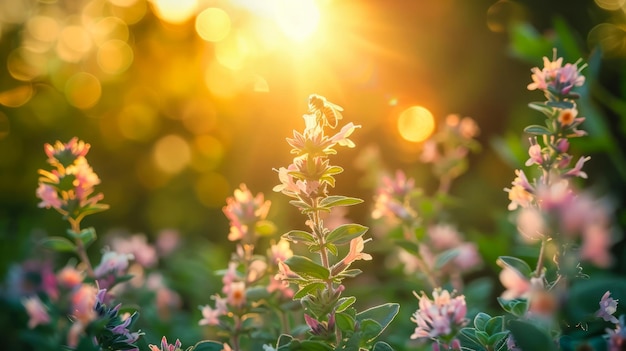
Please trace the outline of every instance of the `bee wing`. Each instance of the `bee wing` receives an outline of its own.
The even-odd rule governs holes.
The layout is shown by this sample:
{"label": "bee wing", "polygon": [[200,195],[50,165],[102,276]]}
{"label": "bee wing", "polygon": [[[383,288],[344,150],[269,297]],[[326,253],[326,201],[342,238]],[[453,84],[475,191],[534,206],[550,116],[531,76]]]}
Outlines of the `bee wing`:
{"label": "bee wing", "polygon": [[325,122],[330,128],[334,129],[338,124],[338,120],[342,119],[342,115],[339,110],[334,108],[330,106],[326,106],[328,107],[324,109]]}
{"label": "bee wing", "polygon": [[326,100],[326,105],[331,108],[338,111],[343,111],[343,109],[342,107],[331,102]]}

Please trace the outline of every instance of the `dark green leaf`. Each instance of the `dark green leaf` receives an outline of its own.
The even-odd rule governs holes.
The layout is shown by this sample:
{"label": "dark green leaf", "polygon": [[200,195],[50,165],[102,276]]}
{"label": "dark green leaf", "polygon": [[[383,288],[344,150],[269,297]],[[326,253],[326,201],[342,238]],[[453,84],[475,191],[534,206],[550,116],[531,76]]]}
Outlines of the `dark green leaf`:
{"label": "dark green leaf", "polygon": [[332,243],[338,245],[349,243],[353,239],[363,235],[369,228],[358,224],[345,224],[336,228],[329,233],[326,239],[327,243]]}
{"label": "dark green leaf", "polygon": [[488,341],[488,345],[493,346],[495,346],[505,338],[510,333],[507,331],[503,331],[501,332],[500,332],[493,334],[490,335]]}
{"label": "dark green leaf", "polygon": [[533,109],[541,112],[548,117],[552,116],[555,110],[551,107],[542,102],[530,102],[528,106]]}
{"label": "dark green leaf", "polygon": [[349,314],[343,313],[336,313],[335,318],[336,327],[341,330],[345,332],[348,331],[354,331],[355,327],[355,319],[351,316]]}
{"label": "dark green leaf", "polygon": [[380,324],[374,320],[370,319],[360,320],[359,330],[362,334],[364,340],[366,344],[374,340],[377,336],[381,334],[384,328]]}
{"label": "dark green leaf", "polygon": [[326,268],[306,257],[297,255],[294,255],[286,260],[285,262],[290,268],[294,272],[303,277],[307,276],[315,278],[324,279],[328,279],[329,275],[329,270]]}
{"label": "dark green leaf", "polygon": [[484,331],[488,333],[490,335],[494,335],[504,330],[504,318],[501,316],[497,316],[488,320],[488,321],[485,326]]}
{"label": "dark green leaf", "polygon": [[41,241],[42,246],[56,251],[63,252],[75,252],[76,246],[71,241],[66,238],[62,237],[49,237]]}
{"label": "dark green leaf", "polygon": [[524,132],[527,133],[535,135],[549,135],[553,133],[547,128],[539,125],[531,125],[524,128]]}
{"label": "dark green leaf", "polygon": [[476,330],[475,335],[480,344],[484,346],[488,346],[489,345],[488,340],[489,340],[489,336],[486,332],[478,330]]}
{"label": "dark green leaf", "polygon": [[417,243],[408,240],[402,239],[398,239],[400,240],[395,241],[396,244],[407,251],[407,252],[412,254],[414,255],[418,255],[419,253],[419,247]]}
{"label": "dark green leaf", "polygon": [[485,331],[485,326],[487,323],[491,318],[491,316],[485,313],[481,312],[480,312],[475,316],[474,321],[474,325],[477,330],[481,331]]}
{"label": "dark green leaf", "polygon": [[222,351],[224,347],[222,343],[216,341],[212,341],[206,340],[205,341],[201,341],[195,344],[191,350],[196,351]]}
{"label": "dark green leaf", "polygon": [[509,328],[514,338],[516,345],[523,351],[535,351],[539,350],[546,351],[555,351],[557,350],[554,342],[550,336],[531,323],[518,320],[511,320],[509,323]]}
{"label": "dark green leaf", "polygon": [[394,351],[394,349],[388,344],[382,341],[379,341],[375,343],[372,349],[372,351]]}
{"label": "dark green leaf", "polygon": [[304,340],[299,343],[299,345],[296,349],[292,348],[291,350],[296,351],[331,351],[332,347],[325,343],[321,341],[309,340]]}
{"label": "dark green leaf", "polygon": [[388,326],[398,313],[399,309],[399,305],[396,303],[387,303],[382,305],[376,306],[364,311],[357,314],[356,318],[358,321],[362,321],[366,319],[371,319],[375,321],[380,324],[382,328],[381,332]]}

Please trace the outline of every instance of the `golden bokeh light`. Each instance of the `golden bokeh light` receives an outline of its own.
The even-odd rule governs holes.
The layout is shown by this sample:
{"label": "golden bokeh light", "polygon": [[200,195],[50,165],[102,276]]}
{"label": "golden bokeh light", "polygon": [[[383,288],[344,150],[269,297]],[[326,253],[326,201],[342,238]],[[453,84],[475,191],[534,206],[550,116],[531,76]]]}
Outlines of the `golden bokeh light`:
{"label": "golden bokeh light", "polygon": [[33,95],[33,88],[31,84],[27,84],[6,91],[0,92],[0,104],[7,107],[11,107],[15,108],[23,105],[29,101]]}
{"label": "golden bokeh light", "polygon": [[120,133],[127,139],[138,141],[148,141],[155,136],[160,126],[158,115],[155,109],[148,105],[135,103],[127,105],[123,108],[117,116],[117,122]]}
{"label": "golden bokeh light", "polygon": [[146,14],[148,10],[148,6],[146,0],[135,0],[131,5],[127,6],[112,6],[111,13],[129,25],[135,24],[141,20]]}
{"label": "golden bokeh light", "polygon": [[90,27],[90,33],[96,45],[101,45],[110,40],[114,40],[114,39],[127,42],[130,34],[128,26],[126,23],[117,17],[109,16],[100,20]]}
{"label": "golden bokeh light", "polygon": [[230,185],[227,179],[221,174],[214,172],[208,172],[201,175],[197,180],[194,187],[198,200],[207,207],[212,208],[220,208],[224,205],[225,201],[224,199],[230,196]]}
{"label": "golden bokeh light", "polygon": [[141,0],[109,0],[107,1],[114,5],[120,7],[129,7],[133,6],[138,2]]}
{"label": "golden bokeh light", "polygon": [[229,15],[222,9],[213,7],[209,7],[201,12],[196,18],[195,25],[195,29],[197,33],[203,40],[211,42],[218,42],[227,37],[231,30],[231,20]]}
{"label": "golden bokeh light", "polygon": [[204,171],[213,170],[220,164],[224,157],[225,149],[223,143],[212,135],[199,135],[194,139],[193,144],[197,152],[198,157],[194,161],[194,168],[199,171]]}
{"label": "golden bokeh light", "polygon": [[110,40],[104,43],[98,48],[97,59],[98,64],[102,71],[109,74],[119,74],[125,71],[132,63],[134,56],[133,51],[127,43],[123,41],[114,39],[116,40]]}
{"label": "golden bokeh light", "polygon": [[618,10],[624,8],[626,3],[626,0],[594,0],[597,6],[605,10],[612,11]]}
{"label": "golden bokeh light", "polygon": [[487,25],[490,30],[494,32],[504,32],[513,24],[523,22],[527,15],[524,7],[518,3],[508,0],[499,0],[487,9]]}
{"label": "golden bokeh light", "polygon": [[403,139],[412,142],[421,142],[429,138],[435,130],[435,122],[432,113],[427,109],[421,106],[413,106],[404,110],[399,116],[397,123],[398,131]]}
{"label": "golden bokeh light", "polygon": [[102,92],[101,84],[97,77],[87,72],[78,72],[68,79],[64,90],[67,101],[73,106],[82,109],[88,109],[94,106],[100,99]]}
{"label": "golden bokeh light", "polygon": [[622,56],[626,55],[626,29],[611,23],[601,23],[592,28],[588,34],[587,40],[591,48],[598,46],[602,49],[603,55],[610,57]]}
{"label": "golden bokeh light", "polygon": [[225,39],[215,44],[215,55],[218,62],[222,65],[232,70],[238,70],[244,68],[246,61],[252,50],[250,44],[244,36],[235,34],[229,36]]}
{"label": "golden bokeh light", "polygon": [[173,24],[181,24],[185,22],[195,15],[198,5],[198,0],[152,0],[153,10],[157,17],[166,22]]}
{"label": "golden bokeh light", "polygon": [[299,42],[309,39],[317,31],[320,20],[320,12],[315,0],[275,0],[275,20],[285,35],[292,40]]}
{"label": "golden bokeh light", "polygon": [[152,156],[156,166],[165,173],[174,174],[181,172],[189,163],[191,159],[191,148],[187,141],[179,135],[171,134],[160,138],[154,145]]}
{"label": "golden bokeh light", "polygon": [[92,49],[93,43],[90,35],[82,26],[76,25],[68,25],[61,32],[57,43],[56,52],[61,59],[68,62],[77,62],[81,60],[88,51]]}
{"label": "golden bokeh light", "polygon": [[39,15],[31,18],[26,24],[26,28],[30,36],[35,39],[44,42],[51,42],[56,41],[58,37],[60,32],[60,27],[56,19],[52,17]]}
{"label": "golden bokeh light", "polygon": [[215,109],[211,105],[207,104],[203,101],[196,101],[198,100],[187,103],[181,112],[180,117],[183,126],[191,133],[198,135],[207,134],[215,129],[217,125],[217,117]]}
{"label": "golden bokeh light", "polygon": [[22,47],[13,50],[7,57],[7,69],[12,77],[17,80],[24,81],[31,81],[44,73],[44,66],[46,62],[43,57]]}
{"label": "golden bokeh light", "polygon": [[242,90],[242,78],[239,76],[239,72],[236,72],[225,67],[214,61],[208,64],[208,66],[205,71],[205,75],[204,76],[206,85],[210,92],[214,95],[221,98],[232,98]]}

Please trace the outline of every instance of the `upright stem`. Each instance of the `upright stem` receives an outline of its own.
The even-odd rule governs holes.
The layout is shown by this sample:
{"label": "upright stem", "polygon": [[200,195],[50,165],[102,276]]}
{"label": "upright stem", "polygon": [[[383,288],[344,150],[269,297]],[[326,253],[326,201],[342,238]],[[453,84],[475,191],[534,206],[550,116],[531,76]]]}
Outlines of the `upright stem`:
{"label": "upright stem", "polygon": [[546,240],[543,240],[542,238],[541,245],[538,259],[537,266],[535,271],[535,275],[536,277],[540,277],[543,269],[543,259],[545,248]]}
{"label": "upright stem", "polygon": [[[86,252],[86,249],[81,239],[76,237],[75,242],[77,246],[77,253],[82,262],[85,266],[89,277],[95,277],[95,275],[91,264]],[[71,225],[71,229],[74,233],[78,234],[81,232],[80,227],[80,222],[72,219],[69,220]]]}

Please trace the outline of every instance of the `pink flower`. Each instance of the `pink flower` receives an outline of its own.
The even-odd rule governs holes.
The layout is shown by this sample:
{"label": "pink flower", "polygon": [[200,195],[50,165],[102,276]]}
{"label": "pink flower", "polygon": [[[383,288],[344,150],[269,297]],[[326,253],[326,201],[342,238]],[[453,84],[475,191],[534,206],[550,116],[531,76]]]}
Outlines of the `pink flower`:
{"label": "pink flower", "polygon": [[48,162],[53,165],[59,165],[66,166],[74,162],[75,159],[79,157],[83,157],[89,152],[90,145],[81,140],[80,141],[76,136],[65,144],[57,140],[54,145],[48,144],[44,144],[44,151],[48,157]]}
{"label": "pink flower", "polygon": [[102,256],[100,264],[94,268],[94,273],[96,278],[100,278],[104,277],[109,274],[113,274],[119,276],[124,274],[128,268],[130,259],[133,259],[133,255],[129,254],[119,253],[115,251],[106,251]]}
{"label": "pink flower", "polygon": [[201,307],[201,310],[203,318],[199,321],[199,325],[207,325],[212,326],[219,325],[219,317],[226,314],[228,311],[226,304],[226,299],[220,297],[216,295],[217,296],[212,297],[216,300],[215,308],[212,308],[208,305]]}
{"label": "pink flower", "polygon": [[149,345],[150,351],[178,351],[182,350],[182,345],[178,338],[174,344],[169,344],[165,336],[163,336],[161,340],[160,348],[156,345],[151,344]]}
{"label": "pink flower", "polygon": [[511,189],[505,188],[504,190],[509,193],[508,197],[511,202],[508,206],[508,209],[512,211],[518,208],[518,206],[524,208],[529,207],[534,200],[534,196],[533,194],[535,191],[534,187],[530,184],[526,176],[522,170],[515,170],[516,178],[513,180]]}
{"label": "pink flower", "polygon": [[97,317],[96,313],[94,309],[97,301],[97,295],[99,292],[97,288],[91,285],[83,284],[74,292],[71,299],[72,307],[72,315],[77,321],[82,323],[82,325],[86,325]]}
{"label": "pink flower", "polygon": [[366,253],[363,253],[364,245],[365,242],[362,237],[359,236],[351,240],[350,245],[349,253],[347,255],[343,260],[344,264],[348,266],[352,263],[357,260],[371,260],[372,256]]}
{"label": "pink flower", "polygon": [[541,146],[537,143],[536,138],[535,139],[531,139],[531,145],[529,148],[528,152],[530,157],[525,163],[526,166],[530,166],[534,164],[541,165],[545,162]]}
{"label": "pink flower", "polygon": [[411,194],[415,191],[414,182],[412,178],[407,179],[404,173],[398,169],[393,179],[387,176],[382,177],[382,185],[378,190],[378,194],[375,199],[375,208],[372,213],[373,218],[389,217],[393,218],[396,217],[404,221],[412,221],[418,216],[408,204]]}
{"label": "pink flower", "polygon": [[468,323],[466,316],[467,309],[465,301],[465,297],[461,295],[454,297],[446,290],[437,287],[433,292],[433,300],[430,300],[424,292],[419,296],[415,294],[419,301],[419,308],[412,316],[411,321],[417,324],[415,331],[410,337],[411,339],[426,338],[436,339],[442,337],[447,340],[454,335],[464,326]]}
{"label": "pink flower", "polygon": [[505,266],[500,273],[499,278],[501,283],[506,289],[501,295],[502,299],[509,300],[514,299],[522,297],[527,297],[531,291],[531,284],[529,279],[523,276],[516,271],[506,266]]}
{"label": "pink flower", "polygon": [[447,224],[438,224],[429,227],[427,232],[429,238],[432,245],[435,250],[445,250],[453,248],[459,246],[462,242],[461,236],[455,227],[451,225]]}
{"label": "pink flower", "polygon": [[44,183],[40,183],[36,191],[36,196],[42,200],[38,205],[38,207],[44,208],[42,207],[49,208],[51,207],[60,210],[63,203],[59,197],[56,188],[48,184]]}
{"label": "pink flower", "polygon": [[155,247],[147,243],[146,235],[136,234],[129,237],[114,237],[111,241],[111,247],[113,251],[131,256],[138,263],[144,267],[148,268],[154,266],[157,261],[157,255]]}
{"label": "pink flower", "polygon": [[599,302],[600,308],[595,314],[596,317],[600,317],[605,321],[610,322],[614,324],[618,324],[619,320],[613,315],[617,310],[618,300],[614,299],[610,297],[610,291],[606,291]]}
{"label": "pink flower", "polygon": [[50,317],[45,306],[38,296],[30,297],[26,298],[21,302],[24,306],[29,317],[28,326],[29,329],[33,329],[38,325],[44,324],[48,324],[50,321]]}
{"label": "pink flower", "polygon": [[362,127],[359,125],[355,125],[351,122],[342,127],[342,129],[338,133],[331,137],[331,141],[341,146],[346,146],[350,148],[354,148],[355,146],[354,142],[348,138],[356,129]]}
{"label": "pink flower", "polygon": [[284,261],[289,258],[293,256],[293,252],[290,248],[289,241],[284,239],[280,239],[278,243],[271,245],[269,255],[269,261],[276,263],[279,261]]}
{"label": "pink flower", "polygon": [[587,162],[592,157],[589,156],[585,157],[580,157],[575,166],[575,167],[563,174],[566,178],[568,176],[573,177],[579,177],[585,179],[588,177],[586,173],[582,171],[582,168],[585,162]]}
{"label": "pink flower", "polygon": [[239,281],[241,282],[234,282],[230,284],[230,288],[227,296],[227,300],[230,305],[236,307],[241,307],[246,301],[246,287],[245,282]]}
{"label": "pink flower", "polygon": [[582,86],[585,81],[585,77],[579,73],[586,67],[584,66],[578,67],[579,60],[573,64],[569,63],[562,67],[563,58],[556,58],[556,48],[553,53],[553,60],[551,61],[546,57],[543,58],[544,68],[540,70],[537,66],[531,69],[533,82],[528,85],[528,90],[534,90],[538,89],[547,92],[551,91],[556,92],[561,95],[565,95],[569,94],[572,88],[576,86]]}
{"label": "pink flower", "polygon": [[589,261],[600,267],[607,267],[611,265],[612,261],[612,257],[610,253],[611,244],[612,246],[610,231],[607,227],[601,224],[589,224],[584,230],[582,234],[582,244],[580,254],[581,259]]}
{"label": "pink flower", "polygon": [[172,229],[166,229],[161,231],[158,235],[156,242],[156,246],[158,250],[160,256],[167,256],[173,252],[179,244],[180,238],[179,231]]}
{"label": "pink flower", "polygon": [[59,284],[67,288],[72,289],[78,286],[83,282],[84,276],[83,272],[79,271],[73,266],[65,266],[62,270],[57,273],[57,279]]}
{"label": "pink flower", "polygon": [[234,190],[234,196],[226,199],[227,205],[223,208],[223,212],[230,221],[231,227],[231,231],[228,238],[232,241],[241,240],[248,242],[254,241],[254,227],[257,222],[265,219],[269,211],[271,204],[269,200],[265,202],[263,193],[258,193],[254,198],[251,192],[247,188],[245,184],[241,184],[239,189]]}

